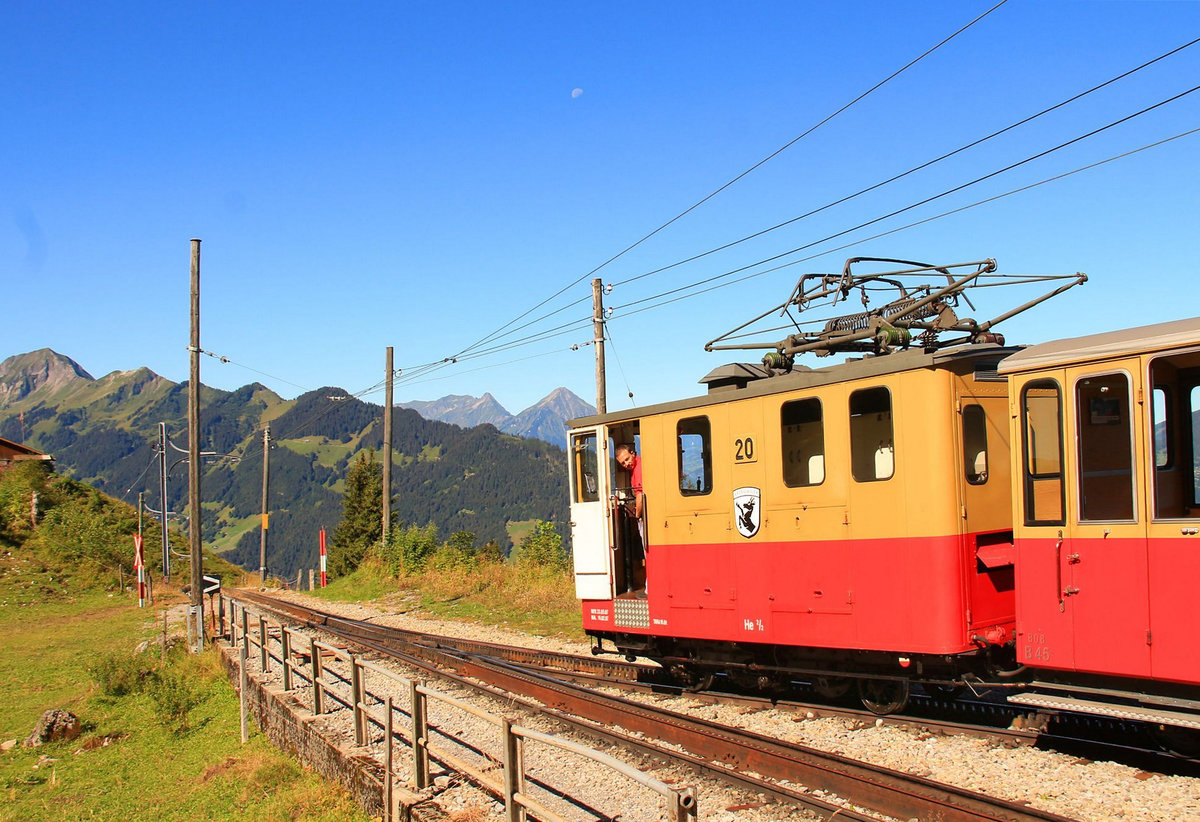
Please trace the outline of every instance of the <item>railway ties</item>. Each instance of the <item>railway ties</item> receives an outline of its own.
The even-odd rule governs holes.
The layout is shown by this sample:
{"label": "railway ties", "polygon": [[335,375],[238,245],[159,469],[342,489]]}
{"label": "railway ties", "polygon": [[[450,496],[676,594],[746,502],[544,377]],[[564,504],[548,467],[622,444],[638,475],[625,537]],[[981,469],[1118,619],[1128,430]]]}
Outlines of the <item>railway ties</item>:
{"label": "railway ties", "polygon": [[[338,637],[380,655],[387,655],[469,688],[484,691],[559,722],[585,735],[668,762],[680,763],[728,783],[784,803],[802,806],[823,815],[855,820],[877,820],[880,813],[895,819],[936,819],[948,822],[1034,822],[1064,822],[1067,818],[966,791],[901,772],[870,765],[596,691],[595,682],[572,683],[548,670],[534,671],[527,661],[500,660],[493,652],[505,647],[405,632],[335,616],[241,590],[233,597]],[[826,800],[829,794],[846,798],[852,807]],[[619,680],[605,682],[608,687],[630,688]],[[571,655],[561,655],[556,664],[567,667]]]}

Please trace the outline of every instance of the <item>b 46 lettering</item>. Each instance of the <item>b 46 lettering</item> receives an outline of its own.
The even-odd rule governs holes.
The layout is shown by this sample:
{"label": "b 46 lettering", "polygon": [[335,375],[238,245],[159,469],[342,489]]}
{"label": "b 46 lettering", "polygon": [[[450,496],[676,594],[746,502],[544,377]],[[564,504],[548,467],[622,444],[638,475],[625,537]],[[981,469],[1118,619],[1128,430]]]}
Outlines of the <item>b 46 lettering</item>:
{"label": "b 46 lettering", "polygon": [[1049,648],[1043,645],[1027,644],[1024,647],[1024,656],[1026,660],[1035,661],[1048,662],[1051,657],[1051,652]]}

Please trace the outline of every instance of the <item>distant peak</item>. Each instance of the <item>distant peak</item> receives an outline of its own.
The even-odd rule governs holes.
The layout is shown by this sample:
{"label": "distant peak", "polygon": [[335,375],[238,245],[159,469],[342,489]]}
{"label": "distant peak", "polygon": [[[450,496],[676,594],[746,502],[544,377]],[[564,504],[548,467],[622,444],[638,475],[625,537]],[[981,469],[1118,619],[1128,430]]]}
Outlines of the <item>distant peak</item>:
{"label": "distant peak", "polygon": [[21,400],[35,392],[55,390],[76,381],[93,381],[93,377],[72,359],[46,347],[32,352],[11,356],[0,363],[0,409]]}

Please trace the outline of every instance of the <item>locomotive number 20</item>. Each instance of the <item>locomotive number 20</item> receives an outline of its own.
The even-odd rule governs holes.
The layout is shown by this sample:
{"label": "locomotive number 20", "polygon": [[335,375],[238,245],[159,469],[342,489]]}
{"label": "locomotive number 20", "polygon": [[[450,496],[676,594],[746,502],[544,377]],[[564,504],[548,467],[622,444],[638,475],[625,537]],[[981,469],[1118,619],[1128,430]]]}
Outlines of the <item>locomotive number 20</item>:
{"label": "locomotive number 20", "polygon": [[735,462],[752,462],[756,461],[755,448],[754,440],[750,437],[735,439]]}

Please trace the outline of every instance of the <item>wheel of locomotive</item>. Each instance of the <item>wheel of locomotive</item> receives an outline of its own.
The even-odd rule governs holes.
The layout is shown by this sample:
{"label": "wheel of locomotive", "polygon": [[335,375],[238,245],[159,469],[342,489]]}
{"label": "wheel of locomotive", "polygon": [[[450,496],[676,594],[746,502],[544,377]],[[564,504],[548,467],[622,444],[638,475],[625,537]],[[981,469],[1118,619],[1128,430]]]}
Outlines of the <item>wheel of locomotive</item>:
{"label": "wheel of locomotive", "polygon": [[858,692],[861,703],[870,711],[878,715],[885,715],[902,711],[908,704],[910,692],[908,680],[874,679],[859,679],[858,684]]}
{"label": "wheel of locomotive", "polygon": [[763,694],[767,695],[780,693],[786,690],[790,681],[787,677],[781,674],[758,672],[741,669],[734,669],[727,672],[732,682],[739,687],[757,694]]}
{"label": "wheel of locomotive", "polygon": [[853,683],[850,678],[834,676],[819,676],[814,678],[811,684],[815,692],[823,698],[833,700],[842,698],[849,692]]}
{"label": "wheel of locomotive", "polygon": [[689,665],[675,664],[670,667],[669,671],[671,678],[687,692],[697,692],[707,690],[711,687],[714,677],[714,672],[700,670]]}

